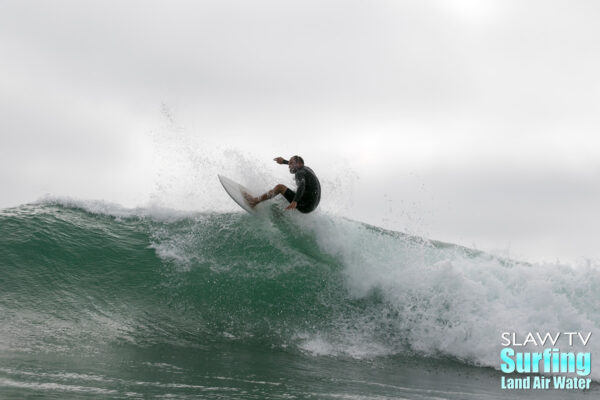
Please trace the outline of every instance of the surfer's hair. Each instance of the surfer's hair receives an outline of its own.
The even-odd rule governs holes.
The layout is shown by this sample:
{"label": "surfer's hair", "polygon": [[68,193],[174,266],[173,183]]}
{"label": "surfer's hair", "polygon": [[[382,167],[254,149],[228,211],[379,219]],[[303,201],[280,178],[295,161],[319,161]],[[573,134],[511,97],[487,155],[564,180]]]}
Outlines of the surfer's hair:
{"label": "surfer's hair", "polygon": [[292,158],[304,165],[304,160],[302,159],[303,158],[297,155],[294,155]]}

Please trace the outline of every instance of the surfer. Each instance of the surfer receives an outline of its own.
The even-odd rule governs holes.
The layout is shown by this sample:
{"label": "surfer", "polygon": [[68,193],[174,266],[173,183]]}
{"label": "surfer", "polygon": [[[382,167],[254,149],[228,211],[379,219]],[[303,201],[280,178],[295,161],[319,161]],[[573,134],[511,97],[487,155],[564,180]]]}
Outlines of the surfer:
{"label": "surfer", "polygon": [[319,181],[312,169],[304,165],[303,159],[299,156],[295,155],[288,161],[279,156],[273,160],[280,164],[287,164],[291,174],[295,174],[295,179],[297,188],[295,192],[282,184],[276,185],[273,189],[258,197],[253,197],[247,193],[243,195],[250,206],[254,207],[258,204],[264,201],[272,198],[279,194],[283,195],[290,204],[285,210],[291,210],[296,209],[303,213],[308,213],[313,211],[318,205],[320,201],[320,194],[321,190]]}

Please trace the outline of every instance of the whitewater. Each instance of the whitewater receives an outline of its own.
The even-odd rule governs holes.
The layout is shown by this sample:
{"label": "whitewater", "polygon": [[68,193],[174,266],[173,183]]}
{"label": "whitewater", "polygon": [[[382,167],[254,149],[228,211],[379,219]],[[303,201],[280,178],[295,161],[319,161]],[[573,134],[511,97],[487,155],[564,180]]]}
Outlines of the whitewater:
{"label": "whitewater", "polygon": [[[498,257],[469,248],[384,229],[324,212],[303,215],[283,211],[277,202],[265,207],[262,219],[240,212],[196,212],[157,208],[127,208],[105,202],[50,199],[0,210],[0,398],[44,397],[49,398],[354,398],[466,399],[595,397],[599,393],[595,381],[590,392],[504,392],[499,389],[501,332],[513,332],[524,337],[528,332],[598,332],[600,321],[600,267],[594,264],[526,263]],[[587,346],[571,350],[592,352],[592,380],[600,381],[593,356],[600,353],[600,341],[592,336]]]}

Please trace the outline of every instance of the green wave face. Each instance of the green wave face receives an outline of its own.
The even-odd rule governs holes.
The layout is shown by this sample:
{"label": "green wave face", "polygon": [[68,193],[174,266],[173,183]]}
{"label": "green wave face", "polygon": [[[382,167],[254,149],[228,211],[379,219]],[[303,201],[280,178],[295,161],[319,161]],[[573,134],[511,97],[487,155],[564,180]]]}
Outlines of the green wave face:
{"label": "green wave face", "polygon": [[4,347],[39,349],[75,348],[113,341],[127,341],[142,344],[163,343],[200,344],[223,340],[243,340],[285,347],[295,340],[298,333],[328,326],[340,313],[352,312],[362,301],[343,302],[346,297],[340,266],[336,259],[320,251],[313,237],[296,230],[290,221],[261,220],[241,214],[208,214],[163,219],[145,216],[118,217],[92,213],[77,207],[42,204],[5,210],[0,217],[0,253],[2,276],[0,283],[0,301]]}

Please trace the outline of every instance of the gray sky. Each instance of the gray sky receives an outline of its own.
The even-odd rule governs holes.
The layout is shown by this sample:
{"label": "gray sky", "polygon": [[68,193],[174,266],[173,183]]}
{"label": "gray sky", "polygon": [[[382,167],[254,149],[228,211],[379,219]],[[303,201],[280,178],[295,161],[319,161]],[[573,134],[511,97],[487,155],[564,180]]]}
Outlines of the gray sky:
{"label": "gray sky", "polygon": [[[600,249],[593,240],[600,237],[600,78],[600,3],[593,1],[488,1],[484,0],[412,1],[0,1],[0,208],[32,201],[45,194],[111,201],[127,206],[144,205],[152,201],[178,209],[233,209],[215,182],[200,190],[195,183],[224,171],[259,188],[290,178],[286,171],[269,163],[272,156],[301,154],[326,184],[322,209],[373,224],[532,260],[600,258]],[[257,171],[245,174],[242,165]]]}

